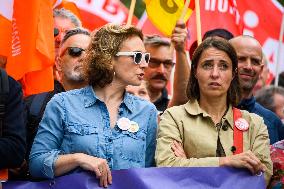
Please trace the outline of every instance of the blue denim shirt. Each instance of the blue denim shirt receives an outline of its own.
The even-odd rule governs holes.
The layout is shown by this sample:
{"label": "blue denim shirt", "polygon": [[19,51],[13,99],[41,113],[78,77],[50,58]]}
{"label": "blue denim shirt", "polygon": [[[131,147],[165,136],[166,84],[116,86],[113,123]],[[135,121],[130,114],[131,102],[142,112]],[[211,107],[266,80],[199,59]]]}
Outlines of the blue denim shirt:
{"label": "blue denim shirt", "polygon": [[113,129],[110,126],[110,117],[106,105],[96,95],[91,86],[85,88],[66,92],[55,95],[47,105],[43,118],[41,122],[31,150],[30,158],[30,171],[33,177],[48,178],[54,178],[54,164],[59,155],[64,154],[79,153],[83,153],[97,157],[106,159],[110,168],[114,170],[131,168],[148,167],[154,165],[154,155],[156,143],[157,115],[157,111],[155,107],[152,103],[125,92],[124,98],[119,108],[118,115],[118,119],[124,117],[139,124],[139,130],[133,133],[128,131],[124,131],[119,128],[117,123]]}
{"label": "blue denim shirt", "polygon": [[241,110],[246,110],[251,113],[254,113],[258,115],[264,119],[264,122],[267,127],[269,135],[270,140],[270,144],[272,144],[280,140],[283,140],[284,138],[284,127],[281,121],[277,116],[276,114],[275,114],[271,111],[265,108],[258,103],[256,101],[255,97],[252,97],[248,99],[244,99],[239,103],[238,108],[243,109]]}

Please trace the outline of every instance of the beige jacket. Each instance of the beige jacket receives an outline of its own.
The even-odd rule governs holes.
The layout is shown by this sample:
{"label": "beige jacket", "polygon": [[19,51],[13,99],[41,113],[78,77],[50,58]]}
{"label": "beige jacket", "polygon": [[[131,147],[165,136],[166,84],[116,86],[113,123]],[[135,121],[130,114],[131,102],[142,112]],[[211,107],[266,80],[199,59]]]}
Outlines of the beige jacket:
{"label": "beige jacket", "polygon": [[[216,153],[218,133],[217,129],[209,114],[201,109],[197,101],[193,101],[180,106],[177,106],[167,109],[161,117],[161,120],[159,124],[156,153],[155,156],[157,166],[189,167],[215,167],[219,166],[219,157],[216,157]],[[268,182],[272,174],[272,163],[269,150],[269,140],[267,128],[262,118],[255,114],[245,111],[241,111],[243,118],[248,121],[249,125],[248,131],[244,131],[243,138],[244,151],[251,150],[267,168],[265,175],[266,182]],[[227,130],[220,129],[220,140],[225,152],[227,156],[233,155],[231,148],[233,145],[233,113],[231,105],[228,111],[222,119],[222,125],[227,125]],[[188,159],[176,157],[171,148],[172,141],[175,140],[182,143],[185,152]]]}

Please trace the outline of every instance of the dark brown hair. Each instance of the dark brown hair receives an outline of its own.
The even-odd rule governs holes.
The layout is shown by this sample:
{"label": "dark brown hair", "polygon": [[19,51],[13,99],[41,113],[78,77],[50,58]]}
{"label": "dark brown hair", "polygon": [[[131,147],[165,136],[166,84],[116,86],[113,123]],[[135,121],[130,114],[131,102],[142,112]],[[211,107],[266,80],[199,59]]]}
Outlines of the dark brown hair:
{"label": "dark brown hair", "polygon": [[210,38],[205,39],[196,49],[193,54],[191,67],[191,71],[187,88],[187,95],[190,100],[199,100],[200,96],[200,91],[197,79],[195,78],[198,63],[201,56],[203,52],[209,48],[214,48],[224,52],[228,55],[232,62],[232,67],[233,79],[228,90],[227,97],[227,102],[232,104],[233,106],[237,105],[241,97],[240,88],[238,77],[237,68],[238,62],[237,55],[234,49],[229,43],[228,41],[224,39],[218,38],[208,37]]}
{"label": "dark brown hair", "polygon": [[84,64],[84,74],[90,86],[102,88],[111,83],[113,79],[114,73],[114,66],[112,60],[120,49],[123,42],[130,37],[134,36],[138,36],[143,41],[143,35],[141,31],[133,26],[120,25],[116,24],[107,24],[97,30],[93,32],[91,36],[91,42],[89,46],[86,51],[86,56]]}

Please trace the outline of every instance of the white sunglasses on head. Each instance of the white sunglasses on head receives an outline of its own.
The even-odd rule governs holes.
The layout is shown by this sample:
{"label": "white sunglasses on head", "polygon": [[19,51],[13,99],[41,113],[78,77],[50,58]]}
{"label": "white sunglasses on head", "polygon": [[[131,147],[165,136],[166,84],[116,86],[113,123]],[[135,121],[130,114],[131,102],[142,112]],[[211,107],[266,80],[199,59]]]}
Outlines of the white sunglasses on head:
{"label": "white sunglasses on head", "polygon": [[150,58],[150,53],[134,52],[119,52],[114,56],[128,56],[133,57],[134,63],[136,64],[140,64],[142,61],[143,58],[148,65]]}

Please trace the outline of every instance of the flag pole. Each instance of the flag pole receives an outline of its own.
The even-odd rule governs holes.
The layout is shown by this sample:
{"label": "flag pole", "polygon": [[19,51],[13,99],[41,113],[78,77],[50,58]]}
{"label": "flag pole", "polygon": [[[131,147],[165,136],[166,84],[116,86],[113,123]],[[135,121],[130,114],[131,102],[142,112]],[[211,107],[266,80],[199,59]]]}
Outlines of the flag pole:
{"label": "flag pole", "polygon": [[191,0],[186,0],[185,5],[184,6],[180,17],[179,20],[183,20],[185,16],[188,9],[188,8],[190,1]]}
{"label": "flag pole", "polygon": [[284,28],[284,11],[282,14],[282,19],[280,31],[279,40],[278,48],[277,53],[276,71],[275,74],[275,81],[274,86],[278,86],[279,79],[279,75],[280,59],[281,49],[283,40]]}
{"label": "flag pole", "polygon": [[282,20],[280,30],[279,40],[277,54],[276,68],[275,75],[275,79],[274,86],[276,87],[278,86],[279,76],[279,70],[280,62],[281,52],[281,48],[283,40],[284,30],[284,11],[282,14]]}
{"label": "flag pole", "polygon": [[201,32],[201,24],[200,11],[200,7],[199,0],[195,0],[195,4],[196,18],[197,34],[197,39],[198,45],[200,45],[202,41]]}
{"label": "flag pole", "polygon": [[131,0],[131,3],[129,12],[127,22],[127,24],[125,25],[130,26],[132,22],[132,19],[134,12],[136,1],[137,0]]}

